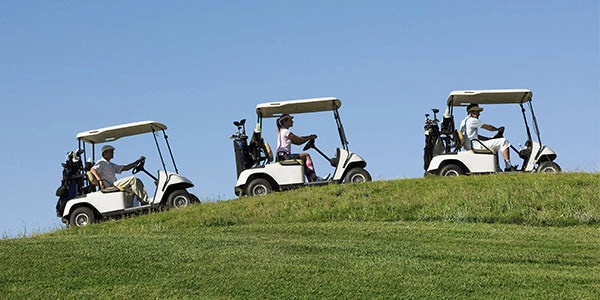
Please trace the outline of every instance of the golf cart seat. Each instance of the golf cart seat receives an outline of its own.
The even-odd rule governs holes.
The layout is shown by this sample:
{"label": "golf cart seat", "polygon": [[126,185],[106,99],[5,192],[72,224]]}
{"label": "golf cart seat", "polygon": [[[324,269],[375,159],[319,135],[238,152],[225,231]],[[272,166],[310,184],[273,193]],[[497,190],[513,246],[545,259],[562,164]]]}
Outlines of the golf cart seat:
{"label": "golf cart seat", "polygon": [[288,159],[286,160],[282,160],[278,161],[279,164],[284,165],[302,165],[303,163],[304,162],[300,159]]}
{"label": "golf cart seat", "polygon": [[[466,145],[463,133],[458,129],[454,131],[455,152],[456,152],[460,151],[461,147],[468,151],[479,154],[494,154],[496,153],[484,145],[481,141],[476,139],[472,140],[470,140]],[[484,147],[484,149],[475,149],[473,148],[473,144],[474,142],[478,143]]]}
{"label": "golf cart seat", "polygon": [[[95,177],[92,173],[91,171],[87,171],[86,174],[91,185],[99,187],[98,182]],[[121,191],[120,189],[114,186],[111,186],[111,187],[100,189],[101,192],[106,193],[117,192]]]}
{"label": "golf cart seat", "polygon": [[275,161],[281,165],[302,165],[303,163],[302,159],[296,158],[298,159],[289,158],[291,159],[283,159],[283,155],[281,155],[278,153]]}
{"label": "golf cart seat", "polygon": [[267,142],[263,140],[263,144],[264,148],[263,150],[264,150],[267,161],[268,162],[272,162],[273,160],[273,154],[270,146]]}
{"label": "golf cart seat", "polygon": [[454,152],[459,152],[464,145],[464,136],[461,131],[457,129],[458,130],[454,130],[454,132],[453,136],[455,148]]}

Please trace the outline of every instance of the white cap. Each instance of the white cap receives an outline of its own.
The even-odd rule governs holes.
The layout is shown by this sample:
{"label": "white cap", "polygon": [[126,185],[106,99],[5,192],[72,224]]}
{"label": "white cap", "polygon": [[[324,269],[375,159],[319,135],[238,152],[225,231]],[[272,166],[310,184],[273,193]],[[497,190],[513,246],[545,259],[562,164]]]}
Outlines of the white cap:
{"label": "white cap", "polygon": [[115,148],[113,146],[109,145],[106,145],[101,148],[101,153],[105,153],[103,152],[110,150],[114,150]]}

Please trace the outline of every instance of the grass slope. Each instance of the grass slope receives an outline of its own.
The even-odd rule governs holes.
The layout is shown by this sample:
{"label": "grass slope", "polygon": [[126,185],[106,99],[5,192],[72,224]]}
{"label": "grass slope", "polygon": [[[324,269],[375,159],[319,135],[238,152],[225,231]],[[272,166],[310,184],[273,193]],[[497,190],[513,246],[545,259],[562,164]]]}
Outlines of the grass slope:
{"label": "grass slope", "polygon": [[448,178],[429,178],[383,181],[353,185],[333,185],[215,203],[203,203],[186,209],[91,225],[84,228],[73,228],[26,238],[0,240],[0,295],[5,299],[68,299],[82,297],[100,299],[450,299],[597,299],[600,294],[600,174],[565,173],[561,174],[518,174]]}

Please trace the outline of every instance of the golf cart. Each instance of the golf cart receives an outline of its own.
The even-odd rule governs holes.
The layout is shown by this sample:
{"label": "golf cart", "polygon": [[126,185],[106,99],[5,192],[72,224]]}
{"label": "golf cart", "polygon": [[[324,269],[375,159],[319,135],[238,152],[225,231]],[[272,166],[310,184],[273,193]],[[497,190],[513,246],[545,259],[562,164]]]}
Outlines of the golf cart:
{"label": "golf cart", "polygon": [[[498,165],[498,154],[488,148],[479,140],[467,141],[465,134],[455,127],[454,120],[454,109],[458,107],[465,107],[472,103],[480,105],[515,104],[519,105],[523,117],[527,138],[524,149],[518,149],[511,145],[511,149],[524,161],[517,170],[523,172],[561,172],[560,166],[554,162],[557,156],[548,146],[542,144],[537,122],[533,109],[532,102],[533,93],[526,89],[507,89],[505,90],[488,90],[454,91],[449,94],[447,101],[447,108],[440,127],[437,117],[439,110],[433,109],[434,116],[432,120],[426,113],[425,131],[426,143],[424,150],[424,167],[426,174],[433,174],[443,176],[457,176],[465,174],[485,174],[502,172]],[[503,137],[505,128],[501,127],[497,134],[493,138]],[[483,147],[474,147],[484,149],[475,149],[471,146],[478,142]],[[533,125],[534,134],[533,136],[530,127],[530,121]],[[525,112],[529,109],[529,115]]]}
{"label": "golf cart", "polygon": [[[234,122],[237,132],[231,136],[233,140],[237,171],[237,182],[235,188],[235,195],[240,196],[247,195],[251,196],[267,194],[274,190],[278,191],[305,186],[324,185],[331,183],[347,183],[366,182],[371,181],[371,175],[365,170],[366,162],[360,156],[348,150],[348,144],[338,111],[342,104],[340,100],[335,98],[315,98],[311,99],[293,100],[258,104],[256,107],[257,121],[255,129],[249,142],[245,127],[245,119]],[[335,170],[331,179],[324,181],[309,182],[305,180],[304,163],[299,159],[282,160],[274,162],[273,155],[270,145],[263,139],[261,131],[263,118],[276,118],[284,114],[296,114],[322,112],[324,111],[332,111],[337,125],[337,130],[342,144],[342,148],[337,148],[335,157],[330,158],[316,147],[314,139],[309,140],[304,146],[303,151],[313,149],[325,158]]]}
{"label": "golf cart", "polygon": [[[66,225],[83,226],[98,220],[156,210],[186,207],[189,204],[199,200],[186,190],[194,186],[189,179],[179,175],[165,131],[168,127],[161,123],[153,121],[142,121],[82,132],[77,134],[78,150],[68,153],[67,160],[63,165],[63,181],[56,194],[59,198],[57,205],[57,215]],[[90,171],[95,161],[95,145],[109,142],[115,142],[122,137],[151,133],[154,139],[162,165],[162,170],[158,171],[157,177],[148,172],[144,167],[146,160],[143,156],[139,162],[132,170],[133,175],[142,172],[151,178],[155,186],[151,190],[150,185],[146,184],[146,188],[149,193],[154,189],[154,197],[150,198],[150,203],[141,205],[134,195],[120,190],[115,187],[110,187],[99,190],[95,178]],[[157,136],[162,132],[175,172],[167,171]],[[88,145],[91,150],[91,155],[85,164]]]}

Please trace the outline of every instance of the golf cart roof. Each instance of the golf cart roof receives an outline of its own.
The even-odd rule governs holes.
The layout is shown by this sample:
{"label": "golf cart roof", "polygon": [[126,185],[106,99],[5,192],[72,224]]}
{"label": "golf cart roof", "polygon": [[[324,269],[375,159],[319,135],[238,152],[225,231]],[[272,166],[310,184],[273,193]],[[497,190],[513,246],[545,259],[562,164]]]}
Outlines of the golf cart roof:
{"label": "golf cart roof", "polygon": [[281,116],[283,114],[294,114],[327,111],[334,110],[340,108],[342,104],[339,99],[332,97],[324,97],[322,98],[317,98],[281,101],[275,102],[263,103],[256,105],[256,113],[265,118]]}
{"label": "golf cart roof", "polygon": [[95,144],[113,141],[123,137],[140,134],[151,132],[157,130],[163,130],[167,129],[167,126],[161,123],[153,121],[140,121],[142,122],[137,122],[118,125],[82,132],[77,135],[77,139],[86,142]]}
{"label": "golf cart roof", "polygon": [[482,104],[501,104],[524,103],[530,101],[533,95],[531,91],[526,89],[499,89],[497,90],[474,90],[452,91],[448,97],[447,104],[449,106],[467,106],[471,103]]}

